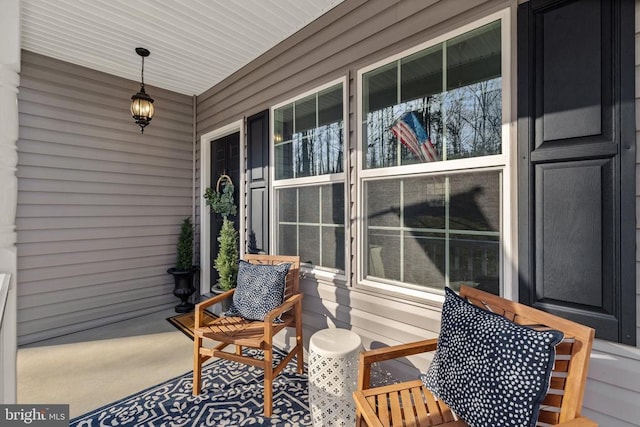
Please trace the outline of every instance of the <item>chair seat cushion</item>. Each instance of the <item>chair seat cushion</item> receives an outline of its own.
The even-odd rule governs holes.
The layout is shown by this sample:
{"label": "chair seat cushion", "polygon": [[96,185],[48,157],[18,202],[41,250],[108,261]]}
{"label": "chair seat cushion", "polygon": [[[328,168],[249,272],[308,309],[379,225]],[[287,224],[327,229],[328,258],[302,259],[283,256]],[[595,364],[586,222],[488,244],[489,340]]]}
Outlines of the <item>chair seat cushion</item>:
{"label": "chair seat cushion", "polygon": [[286,263],[274,265],[252,264],[240,259],[237,280],[237,285],[233,297],[233,301],[225,316],[240,316],[246,319],[262,321],[269,312],[283,303],[286,276],[290,268],[291,264]]}
{"label": "chair seat cushion", "polygon": [[555,346],[563,339],[563,333],[554,330],[538,331],[514,323],[497,314],[482,309],[467,302],[447,287],[442,313],[441,329],[436,352],[428,371],[421,377],[426,387],[442,400],[460,417],[473,427],[488,426],[535,426],[541,403],[546,394],[555,357]]}

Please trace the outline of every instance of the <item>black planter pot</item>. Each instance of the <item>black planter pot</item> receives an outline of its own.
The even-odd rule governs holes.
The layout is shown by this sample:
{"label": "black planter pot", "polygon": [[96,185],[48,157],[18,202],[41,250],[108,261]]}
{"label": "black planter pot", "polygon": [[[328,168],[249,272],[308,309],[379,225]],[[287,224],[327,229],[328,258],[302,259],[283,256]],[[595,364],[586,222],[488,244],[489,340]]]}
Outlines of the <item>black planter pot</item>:
{"label": "black planter pot", "polygon": [[[224,300],[220,302],[221,309],[222,313],[228,311],[231,305],[232,301],[232,297]],[[214,284],[216,285],[211,286],[210,290],[212,294],[216,295],[216,296],[224,293],[228,291],[222,289],[217,285],[219,284]]]}
{"label": "black planter pot", "polygon": [[181,303],[174,308],[177,313],[186,313],[194,309],[194,304],[188,302],[189,297],[195,292],[195,288],[193,285],[193,278],[195,273],[199,270],[198,267],[194,267],[190,270],[178,270],[175,268],[170,268],[166,272],[173,275],[175,284],[173,294],[177,297],[181,299]]}

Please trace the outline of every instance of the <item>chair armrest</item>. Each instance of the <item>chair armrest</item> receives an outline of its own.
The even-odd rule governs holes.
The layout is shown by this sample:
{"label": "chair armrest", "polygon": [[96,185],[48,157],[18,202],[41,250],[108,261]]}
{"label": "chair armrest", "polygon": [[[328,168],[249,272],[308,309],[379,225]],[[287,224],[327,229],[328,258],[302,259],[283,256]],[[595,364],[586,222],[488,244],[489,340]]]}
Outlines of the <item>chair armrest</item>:
{"label": "chair armrest", "polygon": [[195,313],[194,328],[197,328],[201,326],[200,324],[203,313],[205,309],[218,303],[228,298],[232,297],[236,289],[230,289],[230,290],[201,302],[195,305]]}
{"label": "chair armrest", "polygon": [[437,337],[432,339],[424,340],[411,343],[393,346],[372,350],[364,351],[360,353],[359,367],[358,390],[368,389],[370,386],[370,371],[372,363],[428,352],[435,351],[437,347]]}
{"label": "chair armrest", "polygon": [[594,421],[586,417],[582,416],[579,417],[569,421],[564,422],[557,424],[557,426],[568,427],[598,427],[598,424]]}
{"label": "chair armrest", "polygon": [[383,425],[375,412],[369,404],[364,395],[361,391],[356,391],[352,394],[354,399],[356,408],[356,413],[360,415],[365,420],[367,427],[383,427]]}
{"label": "chair armrest", "polygon": [[286,300],[281,305],[267,313],[264,319],[265,324],[269,324],[273,323],[276,318],[286,311],[292,308],[296,304],[301,303],[303,298],[302,292],[297,294],[293,295]]}

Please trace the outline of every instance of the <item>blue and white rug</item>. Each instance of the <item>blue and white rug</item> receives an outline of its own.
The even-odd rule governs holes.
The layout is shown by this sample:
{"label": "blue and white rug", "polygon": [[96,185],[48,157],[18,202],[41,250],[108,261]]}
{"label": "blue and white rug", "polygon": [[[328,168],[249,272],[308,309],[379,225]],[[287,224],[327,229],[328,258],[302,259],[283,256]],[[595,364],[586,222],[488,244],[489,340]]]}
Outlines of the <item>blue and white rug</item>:
{"label": "blue and white rug", "polygon": [[[308,404],[308,389],[307,376],[296,374],[295,358],[273,381],[273,414],[271,418],[263,417],[263,371],[258,368],[230,361],[219,359],[203,367],[203,389],[199,396],[192,396],[192,372],[183,375],[71,420],[70,426],[86,427],[105,426],[157,427],[164,426],[223,426],[227,427],[246,426],[311,426],[312,422]],[[274,359],[280,357],[274,353]],[[256,350],[244,350],[250,352]]]}

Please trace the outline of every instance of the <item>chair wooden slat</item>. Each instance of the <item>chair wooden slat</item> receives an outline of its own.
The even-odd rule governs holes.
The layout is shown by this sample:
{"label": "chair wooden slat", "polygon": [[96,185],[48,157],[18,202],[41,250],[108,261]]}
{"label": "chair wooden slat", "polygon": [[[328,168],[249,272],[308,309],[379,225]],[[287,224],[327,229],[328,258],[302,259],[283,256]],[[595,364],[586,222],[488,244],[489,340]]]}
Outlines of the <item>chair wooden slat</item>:
{"label": "chair wooden slat", "polygon": [[400,391],[400,396],[401,406],[403,414],[402,417],[404,421],[404,425],[407,427],[416,427],[414,404],[412,400],[411,394],[409,389],[404,389]]}
{"label": "chair wooden slat", "polygon": [[[293,357],[297,357],[298,373],[303,374],[303,350],[301,309],[302,294],[298,293],[300,261],[298,256],[246,255],[245,260],[253,264],[272,265],[289,262],[291,266],[286,277],[286,298],[282,305],[268,314],[265,322],[250,321],[240,317],[220,317],[206,323],[202,323],[204,309],[221,301],[224,296],[217,296],[197,304],[194,328],[194,367],[193,394],[198,395],[201,390],[201,377],[202,363],[210,357],[218,357],[262,368],[265,372],[264,379],[264,415],[270,418],[272,411],[272,380]],[[272,337],[287,327],[295,327],[296,344],[275,368],[272,364],[273,356]],[[242,347],[258,349],[263,351],[263,358],[253,358],[242,354]],[[213,349],[205,347],[204,337],[218,343]],[[282,323],[270,323],[279,313],[281,315]],[[223,349],[230,345],[235,346],[235,352],[228,352]],[[225,295],[229,297],[234,293],[230,291]]]}
{"label": "chair wooden slat", "polygon": [[541,410],[538,418],[538,422],[543,423],[554,425],[558,424],[559,420],[559,415],[561,415],[557,412],[550,411],[546,410]]}
{"label": "chair wooden slat", "polygon": [[[593,329],[539,310],[475,289],[463,286],[459,294],[475,305],[501,315],[519,324],[538,330],[561,330],[565,339],[556,347],[556,356],[548,393],[545,397],[538,419],[539,423],[550,425],[559,425],[574,420],[582,425],[597,426],[594,422],[580,415],[583,399],[590,354],[594,337]],[[435,349],[434,343],[424,341],[362,352],[360,359],[359,391],[354,394],[357,410],[362,412],[366,407],[368,420],[377,415],[383,426],[407,425],[457,427],[468,426],[463,420],[458,420],[447,405],[433,396],[418,380],[372,388],[368,388],[367,382],[370,377],[368,370],[374,362],[405,357],[423,351],[431,351]],[[405,419],[398,419],[403,414]]]}
{"label": "chair wooden slat", "polygon": [[427,409],[427,403],[425,399],[425,394],[422,393],[422,387],[411,387],[411,391],[413,398],[416,414],[417,422],[419,426],[427,426],[431,425],[431,421],[429,419],[429,412]]}
{"label": "chair wooden slat", "polygon": [[382,393],[373,397],[377,404],[374,408],[376,409],[379,416],[380,420],[385,427],[391,426],[388,404],[389,406],[389,401],[388,394]]}
{"label": "chair wooden slat", "polygon": [[403,424],[403,419],[402,412],[400,404],[400,400],[398,391],[395,391],[388,393],[388,397],[390,410],[391,425],[394,427],[402,427],[404,423]]}
{"label": "chair wooden slat", "polygon": [[562,395],[548,394],[547,394],[544,399],[542,403],[542,404],[559,408],[561,407],[561,405],[563,397]]}
{"label": "chair wooden slat", "polygon": [[564,390],[565,388],[565,378],[559,377],[552,377],[550,381],[550,387],[551,389],[560,390]]}
{"label": "chair wooden slat", "polygon": [[441,425],[444,421],[444,417],[442,413],[441,408],[432,393],[427,390],[422,390],[424,391],[426,406],[427,404],[427,410],[429,414],[430,421],[430,425]]}

